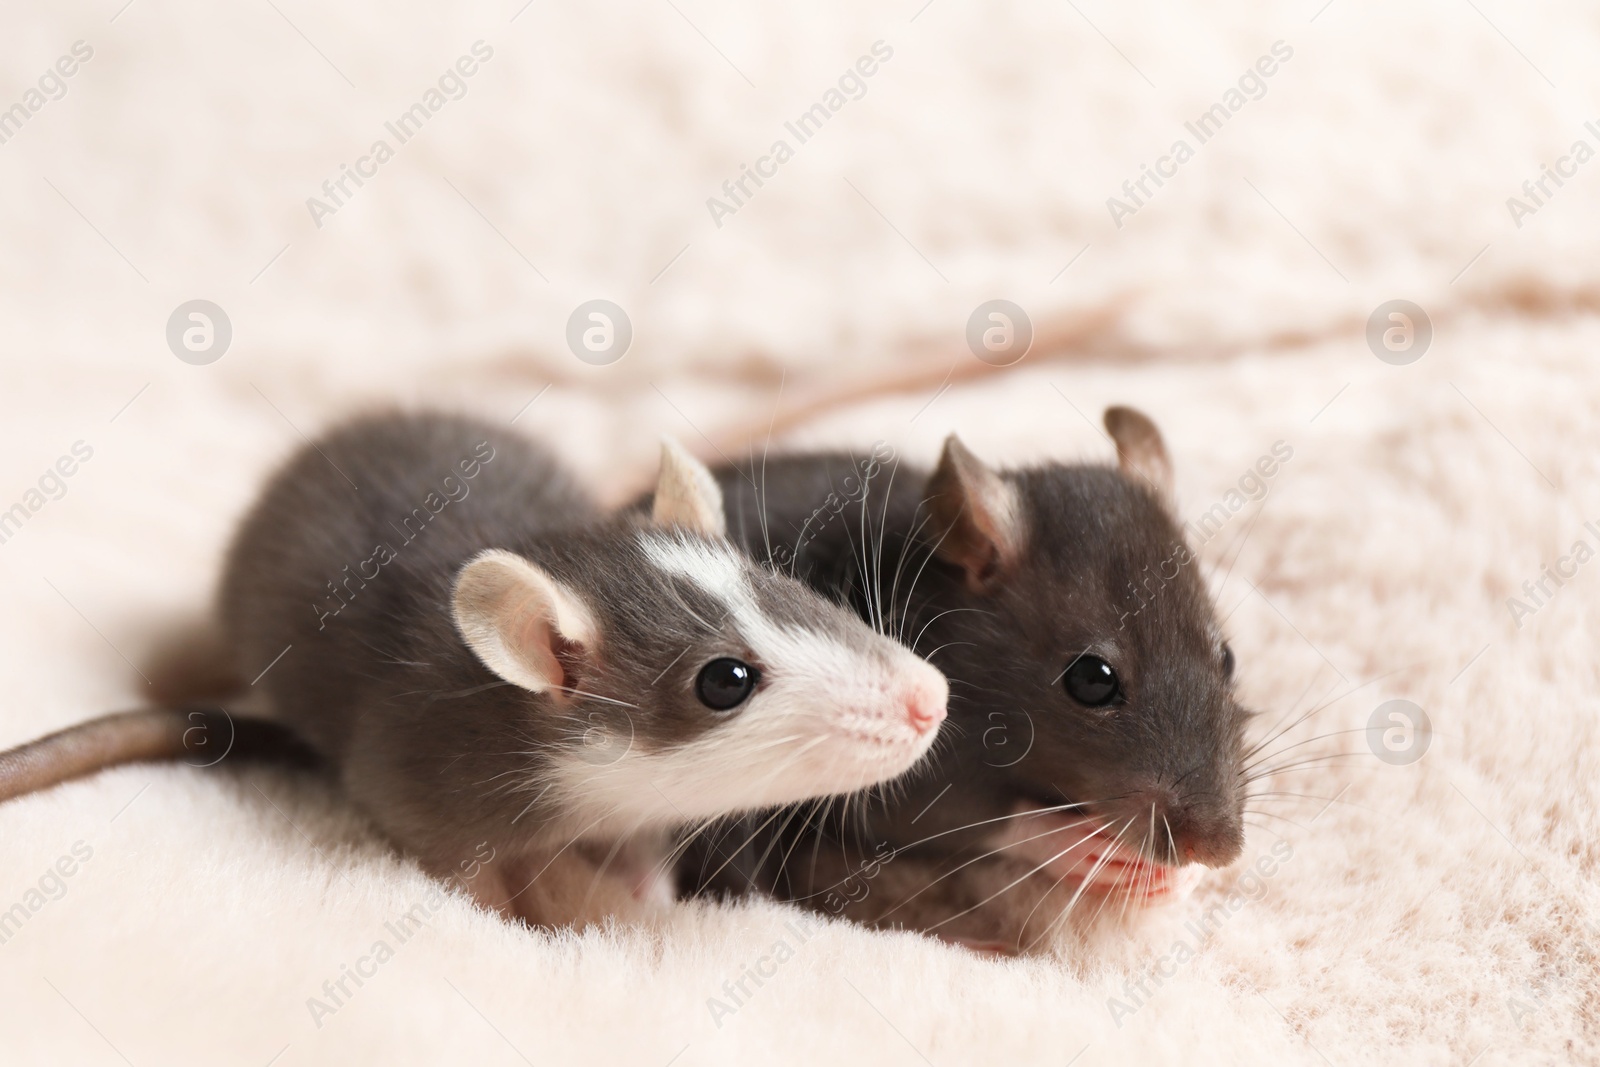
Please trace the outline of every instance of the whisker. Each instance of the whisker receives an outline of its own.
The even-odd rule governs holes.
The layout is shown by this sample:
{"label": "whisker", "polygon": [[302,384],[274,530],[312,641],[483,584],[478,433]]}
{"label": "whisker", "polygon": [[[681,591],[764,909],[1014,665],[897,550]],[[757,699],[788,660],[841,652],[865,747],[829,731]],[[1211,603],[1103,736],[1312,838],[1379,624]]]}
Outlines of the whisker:
{"label": "whisker", "polygon": [[1062,850],[978,903],[949,916],[927,928],[925,932],[930,932],[983,906],[1045,868],[1061,856],[1066,854],[1075,845]]}
{"label": "whisker", "polygon": [[1242,769],[1248,771],[1271,759],[1277,758],[1296,748],[1329,738],[1353,734],[1363,734],[1367,732],[1366,726],[1327,732],[1286,746],[1269,753],[1262,754],[1253,761],[1244,765]]}
{"label": "whisker", "polygon": [[1250,775],[1241,775],[1241,780],[1247,784],[1291,771],[1308,769],[1334,760],[1352,758],[1361,758],[1366,754],[1355,752],[1339,752],[1315,757],[1309,757],[1284,765],[1262,769]]}
{"label": "whisker", "polygon": [[915,640],[908,646],[914,651],[929,627],[942,618],[950,614],[961,612],[972,612],[992,615],[996,613],[987,609],[973,608],[951,608],[940,612],[927,622],[919,632]]}
{"label": "whisker", "polygon": [[1076,802],[1028,809],[982,820],[945,830],[897,847],[895,852],[902,852],[948,835],[1013,819],[1036,815],[1049,814],[1086,807],[1098,803],[1109,803],[1110,799],[1100,801]]}
{"label": "whisker", "polygon": [[[1061,827],[1055,827],[1040,833],[1008,843],[969,859],[929,882],[920,889],[903,900],[879,918],[886,918],[944,880],[977,863],[997,855],[1007,850],[1060,832]],[[1092,839],[1100,832],[1103,826],[1098,826],[1085,836],[1059,852],[1046,863],[1051,862]]]}
{"label": "whisker", "polygon": [[1094,878],[1109,860],[1122,836],[1133,823],[1132,816],[1122,827],[1084,878],[1068,903],[1055,918],[1050,921],[1042,931],[1022,949],[1028,951],[1043,938],[1049,935],[1057,925],[1065,922],[1091,884]]}
{"label": "whisker", "polygon": [[569,687],[552,685],[550,688],[619,706],[640,710],[640,705]]}

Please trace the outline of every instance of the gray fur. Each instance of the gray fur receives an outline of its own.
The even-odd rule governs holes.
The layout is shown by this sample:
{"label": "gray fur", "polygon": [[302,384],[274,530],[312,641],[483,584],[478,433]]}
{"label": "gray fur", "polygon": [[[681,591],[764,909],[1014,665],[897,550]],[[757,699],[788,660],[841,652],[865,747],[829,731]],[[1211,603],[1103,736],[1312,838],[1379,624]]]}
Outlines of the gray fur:
{"label": "gray fur", "polygon": [[[614,759],[625,749],[653,752],[690,742],[728,719],[697,701],[693,688],[700,667],[715,656],[751,657],[724,604],[689,580],[657,571],[641,546],[641,536],[690,538],[686,531],[652,528],[641,515],[604,517],[545,450],[511,433],[464,418],[383,415],[348,425],[301,452],[274,478],[246,520],[228,557],[221,610],[242,677],[253,677],[282,654],[261,680],[275,714],[334,763],[350,796],[400,845],[439,869],[481,841],[510,853],[562,846],[582,831],[563,797],[545,789],[551,760],[591,745],[595,761]],[[543,568],[586,603],[601,635],[598,650],[568,664],[576,694],[532,693],[499,680],[467,648],[451,622],[452,581],[465,562],[489,547],[512,551]],[[763,613],[774,622],[837,637],[853,649],[895,648],[797,582],[744,562],[741,571]],[[414,515],[433,491],[465,485],[469,491],[444,506],[407,542],[396,516]],[[353,562],[377,557],[380,543],[395,552],[371,579],[345,585],[346,606],[328,614],[328,580],[372,573]],[[481,459],[476,478],[444,482],[463,456]],[[663,798],[661,824],[673,815]]]}
{"label": "gray fur", "polygon": [[[655,581],[634,536],[642,520],[606,520],[545,449],[508,431],[467,419],[433,416],[378,416],[347,425],[301,452],[275,476],[245,521],[229,554],[221,598],[223,619],[243,677],[252,677],[288,647],[292,648],[261,680],[275,713],[338,765],[349,794],[399,842],[425,856],[486,839],[502,848],[560,818],[559,806],[548,796],[526,811],[551,748],[576,745],[597,726],[653,747],[680,740],[714,724],[689,691],[703,650],[733,638],[729,626],[710,632],[696,620],[714,621],[721,613],[713,601],[684,583]],[[605,662],[577,687],[634,705],[649,698],[651,714],[580,696],[561,707],[553,694],[530,694],[492,675],[463,643],[452,622],[453,579],[465,563],[485,548],[504,548],[537,563],[585,598],[606,638]],[[327,618],[312,607],[330,604],[327,581],[341,578],[381,542],[396,552],[374,579],[347,586],[348,606]],[[447,474],[470,489],[422,526],[398,526],[444,488]],[[485,443],[493,454],[470,482],[456,466],[479,455]],[[674,658],[682,667],[656,682],[656,675]]]}
{"label": "gray fur", "polygon": [[[702,889],[739,892],[750,885],[815,904],[827,887],[814,872],[857,868],[885,845],[935,859],[974,854],[995,825],[1020,803],[1038,807],[1094,801],[1089,810],[1112,824],[1147,812],[1153,799],[1162,797],[1174,832],[1201,861],[1220,866],[1236,857],[1243,843],[1241,769],[1246,711],[1238,704],[1222,666],[1221,631],[1195,562],[1179,567],[1141,609],[1137,587],[1184,543],[1182,532],[1157,492],[1114,467],[1050,463],[999,473],[1016,491],[1023,522],[1020,553],[983,588],[975,588],[963,569],[933,555],[945,535],[927,498],[931,472],[905,464],[881,472],[838,514],[819,524],[816,513],[860,472],[861,456],[816,454],[770,458],[744,471],[720,468],[730,538],[868,617],[879,616],[950,679],[950,719],[933,754],[901,778],[841,808],[849,817],[779,819],[757,833],[762,815],[738,822],[685,863],[687,880]],[[1127,686],[1129,702],[1116,709],[1084,710],[1065,696],[1059,680],[1066,665],[1085,650],[1112,661]],[[1158,819],[1151,835],[1141,817],[1133,844],[1159,863],[1184,863]]]}
{"label": "gray fur", "polygon": [[[228,552],[220,595],[224,640],[238,678],[251,679],[248,706],[274,721],[162,708],[97,719],[0,755],[0,797],[18,795],[120,763],[203,755],[223,724],[248,747],[312,755],[336,774],[349,796],[393,841],[435,874],[463,880],[481,902],[541,926],[652,918],[669,902],[668,830],[687,820],[663,784],[701,818],[858,786],[899,773],[925,752],[944,713],[945,683],[939,673],[795,580],[758,567],[721,537],[722,504],[709,473],[673,445],[664,450],[663,483],[674,490],[659,523],[631,513],[606,517],[545,450],[506,430],[461,417],[380,414],[345,425],[298,452],[269,482]],[[755,667],[761,678],[744,702],[717,712],[696,697],[695,681],[707,661],[730,656]]]}

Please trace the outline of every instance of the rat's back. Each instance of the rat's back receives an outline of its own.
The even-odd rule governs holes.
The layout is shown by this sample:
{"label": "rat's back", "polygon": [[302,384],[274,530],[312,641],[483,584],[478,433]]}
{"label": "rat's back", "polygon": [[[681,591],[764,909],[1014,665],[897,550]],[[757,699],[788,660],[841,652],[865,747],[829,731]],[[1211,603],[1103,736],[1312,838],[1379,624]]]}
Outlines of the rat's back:
{"label": "rat's back", "polygon": [[545,449],[493,423],[447,415],[382,414],[352,421],[303,448],[276,474],[246,517],[228,555],[221,590],[221,614],[239,677],[266,691],[271,715],[291,714],[294,726],[327,755],[340,755],[351,728],[347,705],[369,693],[387,664],[424,657],[444,671],[452,658],[469,656],[449,627],[450,582],[463,564],[485,547],[510,547],[553,527],[585,524],[596,517],[598,508]]}

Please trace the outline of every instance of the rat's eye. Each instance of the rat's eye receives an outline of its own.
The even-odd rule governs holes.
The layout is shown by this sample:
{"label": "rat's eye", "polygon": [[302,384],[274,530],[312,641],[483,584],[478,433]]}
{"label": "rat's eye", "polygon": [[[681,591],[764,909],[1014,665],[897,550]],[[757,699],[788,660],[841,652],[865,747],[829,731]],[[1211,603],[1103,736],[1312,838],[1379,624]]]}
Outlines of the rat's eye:
{"label": "rat's eye", "polygon": [[703,667],[696,680],[696,694],[701,702],[713,710],[722,711],[731,710],[746,700],[760,679],[760,672],[752,666],[734,658],[725,657],[712,660]]}
{"label": "rat's eye", "polygon": [[1235,657],[1230,645],[1224,642],[1222,650],[1222,668],[1225,678],[1232,679],[1235,667]]}
{"label": "rat's eye", "polygon": [[1120,686],[1116,673],[1110,665],[1098,657],[1083,654],[1064,671],[1063,684],[1066,691],[1075,701],[1089,707],[1099,707],[1109,704],[1117,698],[1120,692]]}

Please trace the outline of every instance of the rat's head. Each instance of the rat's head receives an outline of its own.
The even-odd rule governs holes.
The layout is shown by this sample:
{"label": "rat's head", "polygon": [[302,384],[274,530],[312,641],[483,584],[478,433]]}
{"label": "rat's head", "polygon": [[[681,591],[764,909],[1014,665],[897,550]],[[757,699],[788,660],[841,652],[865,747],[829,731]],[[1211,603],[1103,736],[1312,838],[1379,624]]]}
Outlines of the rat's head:
{"label": "rat's head", "polygon": [[966,735],[965,775],[982,779],[989,814],[1077,805],[1052,814],[1053,823],[998,819],[998,837],[1057,873],[1085,875],[1096,861],[1125,865],[1147,879],[1154,864],[1224,866],[1238,856],[1243,843],[1241,766],[1246,713],[1233,697],[1233,662],[1194,557],[1176,518],[1171,466],[1160,434],[1148,418],[1127,408],[1111,408],[1104,421],[1118,448],[1118,468],[1047,465],[1018,471],[994,472],[951,437],[927,491],[935,527],[945,532],[936,552],[959,606],[929,643],[946,645],[933,659],[953,679],[952,727]]}
{"label": "rat's head", "polygon": [[722,496],[708,469],[669,441],[650,517],[623,517],[543,546],[540,565],[509,550],[486,550],[461,569],[452,594],[457,628],[473,652],[494,674],[528,692],[527,731],[546,755],[538,772],[571,807],[624,824],[662,823],[721,815],[865,788],[904,773],[928,750],[945,715],[948,687],[940,671],[795,580],[758,566],[725,539]]}

